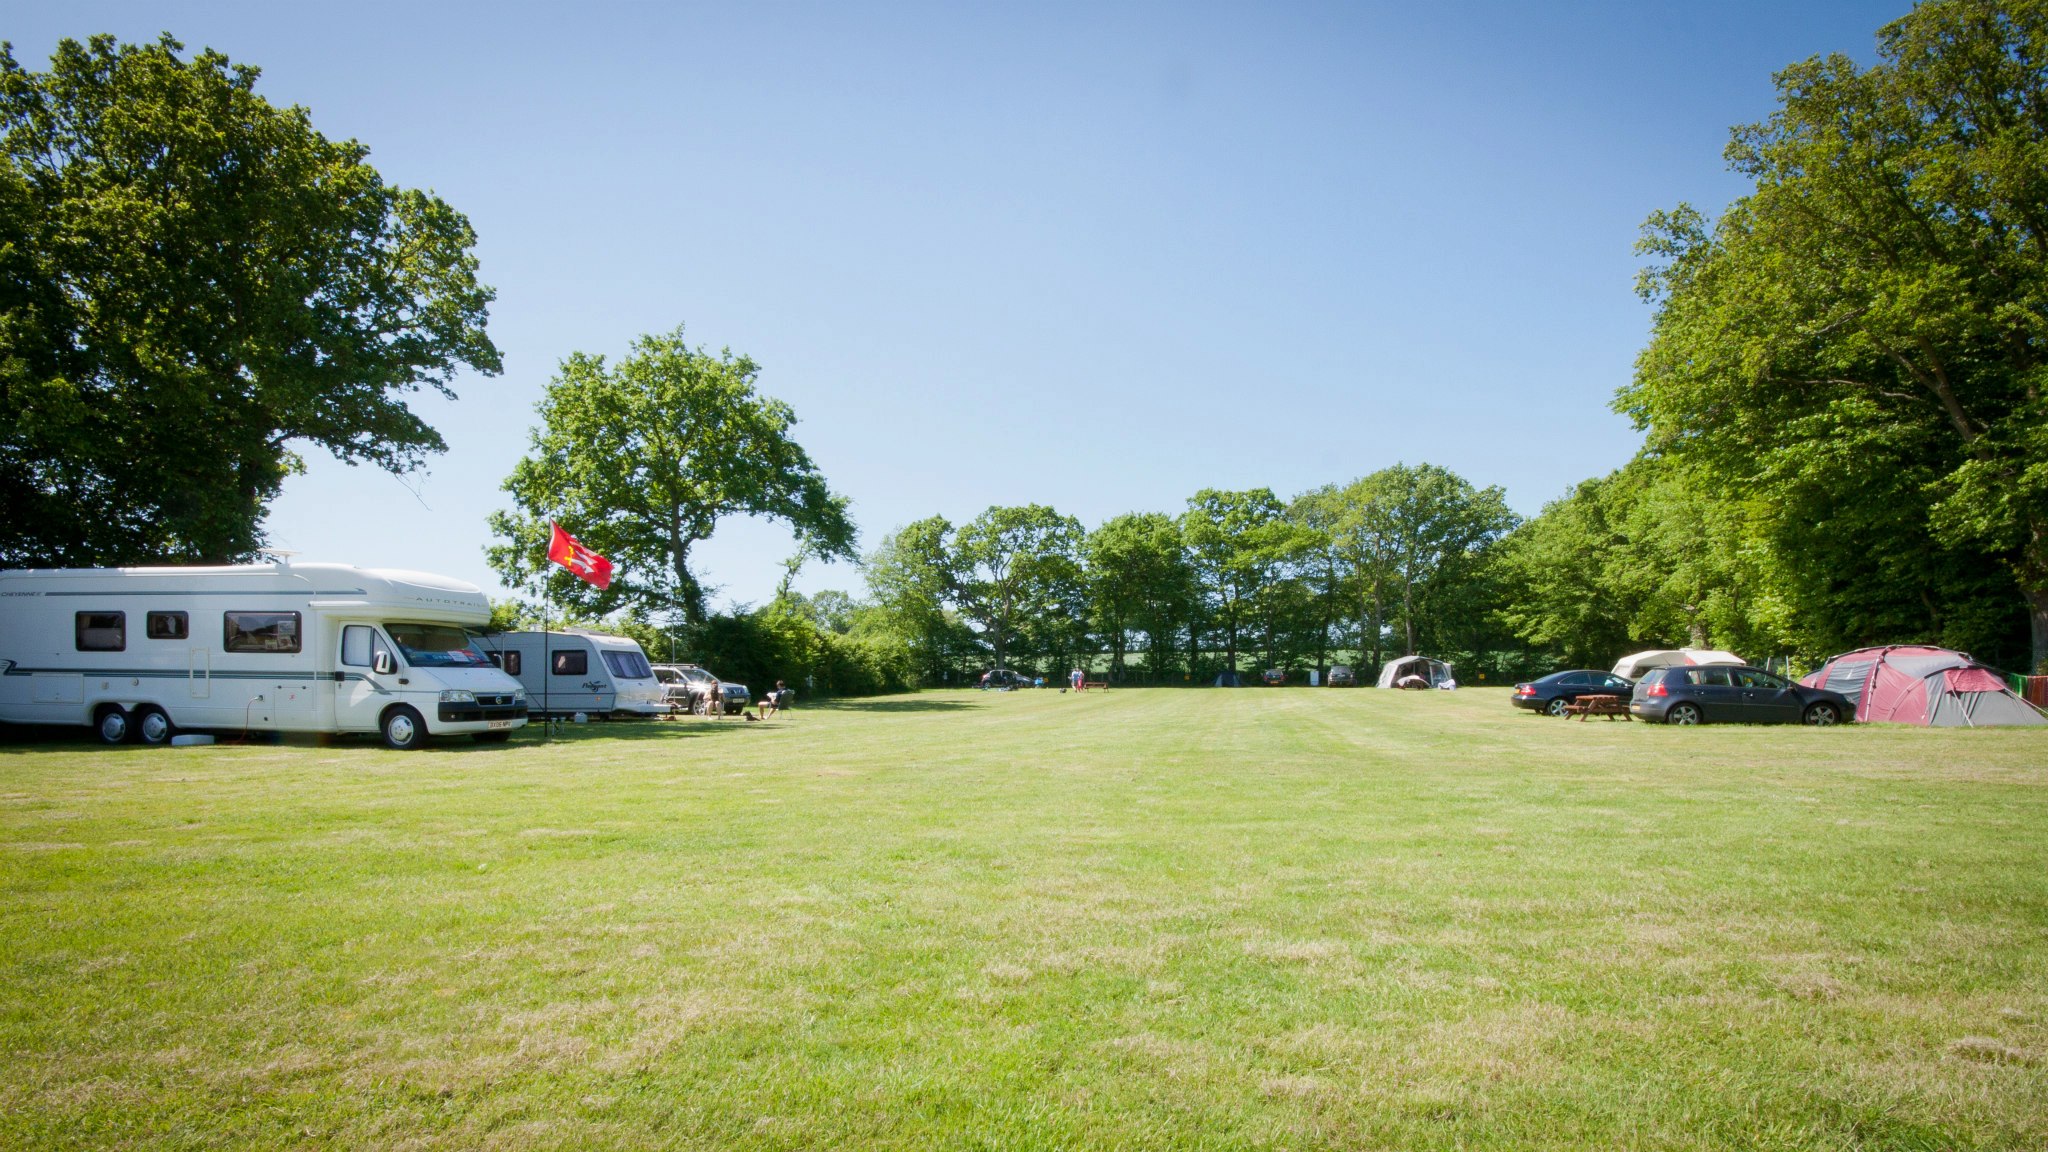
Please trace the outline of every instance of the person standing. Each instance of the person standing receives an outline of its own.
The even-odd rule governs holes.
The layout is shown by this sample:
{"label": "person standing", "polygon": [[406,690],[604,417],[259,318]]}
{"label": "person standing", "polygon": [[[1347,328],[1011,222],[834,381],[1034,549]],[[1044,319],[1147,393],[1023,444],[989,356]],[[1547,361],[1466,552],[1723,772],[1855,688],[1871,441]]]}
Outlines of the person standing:
{"label": "person standing", "polygon": [[1082,670],[1076,666],[1070,673],[1070,684],[1075,692],[1085,691],[1085,678]]}

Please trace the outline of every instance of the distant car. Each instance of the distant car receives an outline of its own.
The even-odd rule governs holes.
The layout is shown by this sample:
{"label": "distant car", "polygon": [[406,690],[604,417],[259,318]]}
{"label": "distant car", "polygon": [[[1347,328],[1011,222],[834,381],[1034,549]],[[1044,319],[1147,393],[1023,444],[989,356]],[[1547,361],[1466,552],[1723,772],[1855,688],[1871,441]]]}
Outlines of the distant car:
{"label": "distant car", "polygon": [[1641,719],[1683,725],[1706,723],[1801,723],[1828,727],[1854,718],[1854,707],[1841,693],[1798,684],[1768,671],[1747,666],[1707,665],[1666,667],[1649,671],[1635,686],[1630,705],[1632,714]]}
{"label": "distant car", "polygon": [[1517,684],[1511,699],[1516,706],[1556,716],[1565,716],[1568,706],[1582,696],[1593,695],[1630,696],[1634,686],[1633,682],[1605,671],[1580,669],[1556,672],[1533,681]]}
{"label": "distant car", "polygon": [[979,686],[984,690],[1008,691],[1016,689],[1029,688],[1033,686],[1033,678],[1009,669],[993,669],[984,675]]}
{"label": "distant car", "polygon": [[1287,678],[1287,673],[1280,669],[1268,669],[1262,673],[1262,679],[1265,684],[1271,686],[1285,685]]}
{"label": "distant car", "polygon": [[1334,665],[1329,670],[1327,681],[1328,686],[1340,686],[1355,687],[1358,682],[1354,671],[1350,666]]}
{"label": "distant car", "polygon": [[746,685],[723,681],[702,667],[694,664],[659,664],[653,666],[655,677],[661,683],[667,700],[675,709],[699,715],[709,715],[715,707],[727,715],[743,713],[751,702],[750,691]]}

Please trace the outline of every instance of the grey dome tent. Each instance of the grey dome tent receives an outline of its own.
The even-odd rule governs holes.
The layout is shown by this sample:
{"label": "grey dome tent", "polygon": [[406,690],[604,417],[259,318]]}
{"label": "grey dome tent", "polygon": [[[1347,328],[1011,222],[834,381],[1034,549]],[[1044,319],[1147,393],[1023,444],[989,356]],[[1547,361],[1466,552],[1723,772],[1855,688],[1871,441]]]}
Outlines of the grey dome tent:
{"label": "grey dome tent", "polygon": [[1380,688],[1394,688],[1402,679],[1412,676],[1419,678],[1426,687],[1433,688],[1441,686],[1452,678],[1451,666],[1445,662],[1418,655],[1410,655],[1386,662],[1383,666],[1377,682]]}
{"label": "grey dome tent", "polygon": [[2048,724],[2048,716],[2012,692],[2001,675],[1964,653],[1928,646],[1890,646],[1863,649],[1833,657],[1801,683],[1842,693],[1854,704],[1857,722],[1896,722],[1927,726],[1996,726]]}
{"label": "grey dome tent", "polygon": [[1213,686],[1220,687],[1243,687],[1243,682],[1237,670],[1231,669],[1220,673],[1213,682]]}

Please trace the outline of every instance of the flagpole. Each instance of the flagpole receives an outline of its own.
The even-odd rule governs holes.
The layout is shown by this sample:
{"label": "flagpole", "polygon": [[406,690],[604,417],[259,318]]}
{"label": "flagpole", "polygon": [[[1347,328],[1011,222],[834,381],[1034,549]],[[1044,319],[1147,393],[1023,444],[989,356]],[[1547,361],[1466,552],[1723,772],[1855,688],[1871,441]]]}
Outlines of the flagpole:
{"label": "flagpole", "polygon": [[551,597],[548,585],[551,574],[543,577],[542,630],[543,634],[542,689],[542,702],[544,742],[551,740],[553,722],[549,705],[549,695],[551,687],[552,669],[550,651],[550,633]]}

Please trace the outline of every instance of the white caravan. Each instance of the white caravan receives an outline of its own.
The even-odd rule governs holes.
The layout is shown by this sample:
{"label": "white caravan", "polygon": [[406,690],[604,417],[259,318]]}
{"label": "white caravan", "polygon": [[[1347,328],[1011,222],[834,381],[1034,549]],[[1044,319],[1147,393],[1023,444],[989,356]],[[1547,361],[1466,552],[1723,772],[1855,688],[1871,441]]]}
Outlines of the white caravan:
{"label": "white caravan", "polygon": [[564,716],[581,713],[593,716],[640,717],[668,714],[673,710],[641,647],[630,638],[572,629],[563,631],[523,631],[479,635],[478,647],[489,660],[520,681],[525,688],[535,715]]}
{"label": "white caravan", "polygon": [[428,573],[280,561],[238,566],[0,571],[0,722],[90,726],[104,743],[164,744],[176,728],[247,732],[376,733],[392,748],[416,748],[429,736],[470,734],[480,741],[501,741],[527,720],[525,691],[478,652],[468,631],[488,623],[490,605],[476,586]]}

